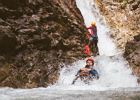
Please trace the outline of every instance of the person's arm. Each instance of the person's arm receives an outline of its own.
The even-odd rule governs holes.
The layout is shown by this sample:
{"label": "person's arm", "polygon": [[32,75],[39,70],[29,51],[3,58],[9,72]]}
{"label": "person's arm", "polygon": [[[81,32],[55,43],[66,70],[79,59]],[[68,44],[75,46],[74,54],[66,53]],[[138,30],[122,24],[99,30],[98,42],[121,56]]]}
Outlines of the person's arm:
{"label": "person's arm", "polygon": [[81,71],[81,69],[80,69],[75,76],[79,76],[78,75]]}
{"label": "person's arm", "polygon": [[90,27],[87,27],[87,29],[92,29],[91,25]]}
{"label": "person's arm", "polygon": [[96,69],[95,71],[95,75],[97,79],[99,79],[99,75]]}

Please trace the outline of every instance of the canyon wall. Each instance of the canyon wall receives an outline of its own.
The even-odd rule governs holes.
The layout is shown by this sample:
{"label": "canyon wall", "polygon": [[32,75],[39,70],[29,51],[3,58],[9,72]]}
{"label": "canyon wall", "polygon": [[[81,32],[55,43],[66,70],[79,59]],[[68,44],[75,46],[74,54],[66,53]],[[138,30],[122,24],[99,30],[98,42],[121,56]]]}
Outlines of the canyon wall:
{"label": "canyon wall", "polygon": [[51,84],[55,83],[59,76],[59,71],[62,66],[63,68],[63,63],[70,64],[77,59],[81,59],[83,55],[83,40],[85,35],[86,29],[84,25],[82,17],[79,10],[77,9],[75,0],[68,0],[70,1],[62,0],[0,0],[0,86],[7,86],[17,88],[29,88],[38,87],[42,86],[45,87]]}

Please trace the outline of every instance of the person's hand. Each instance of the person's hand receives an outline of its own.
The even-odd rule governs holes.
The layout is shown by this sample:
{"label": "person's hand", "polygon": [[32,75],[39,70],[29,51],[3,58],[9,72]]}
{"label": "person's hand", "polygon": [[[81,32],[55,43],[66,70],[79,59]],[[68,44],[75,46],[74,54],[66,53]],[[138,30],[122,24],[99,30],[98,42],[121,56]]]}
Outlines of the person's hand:
{"label": "person's hand", "polygon": [[74,75],[77,77],[79,75]]}

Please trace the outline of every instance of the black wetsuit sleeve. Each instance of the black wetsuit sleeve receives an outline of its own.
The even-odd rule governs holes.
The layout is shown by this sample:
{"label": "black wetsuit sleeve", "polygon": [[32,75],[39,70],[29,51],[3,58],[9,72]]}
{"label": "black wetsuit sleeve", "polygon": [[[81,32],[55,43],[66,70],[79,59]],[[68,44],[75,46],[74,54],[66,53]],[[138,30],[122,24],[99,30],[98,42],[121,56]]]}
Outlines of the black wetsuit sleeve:
{"label": "black wetsuit sleeve", "polygon": [[75,76],[77,76],[81,71],[80,69]]}

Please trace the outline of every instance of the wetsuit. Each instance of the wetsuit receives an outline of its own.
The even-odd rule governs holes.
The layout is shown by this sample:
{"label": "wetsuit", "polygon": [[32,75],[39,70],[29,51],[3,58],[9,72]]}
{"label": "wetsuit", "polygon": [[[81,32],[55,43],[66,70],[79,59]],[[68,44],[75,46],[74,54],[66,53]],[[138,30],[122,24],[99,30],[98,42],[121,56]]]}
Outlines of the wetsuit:
{"label": "wetsuit", "polygon": [[99,75],[97,71],[94,69],[93,68],[90,72],[90,74],[91,74],[93,78],[95,78],[99,79]]}
{"label": "wetsuit", "polygon": [[90,34],[89,38],[90,42],[89,44],[93,51],[94,51],[93,43],[95,45],[95,49],[97,50],[95,50],[97,53],[98,49],[98,45],[97,47],[98,40],[97,31],[97,27],[95,26],[91,26],[87,28],[87,29],[91,31]]}

